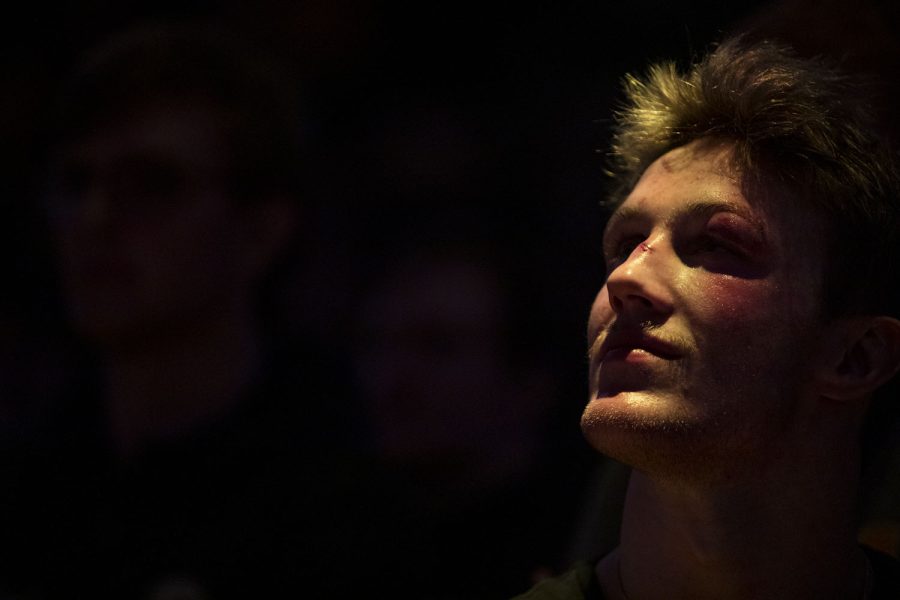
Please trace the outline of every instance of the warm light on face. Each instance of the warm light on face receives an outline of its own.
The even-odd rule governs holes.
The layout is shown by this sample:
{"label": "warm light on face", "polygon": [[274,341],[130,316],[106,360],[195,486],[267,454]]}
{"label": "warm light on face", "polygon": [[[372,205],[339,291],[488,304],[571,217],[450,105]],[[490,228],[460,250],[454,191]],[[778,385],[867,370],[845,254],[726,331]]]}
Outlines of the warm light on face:
{"label": "warm light on face", "polygon": [[689,146],[672,151],[652,165],[610,219],[604,234],[604,255],[608,276],[594,303],[589,321],[590,399],[582,421],[587,439],[600,450],[624,459],[623,452],[648,453],[645,436],[690,436],[693,442],[725,454],[753,444],[761,431],[787,418],[790,406],[776,398],[803,372],[802,359],[817,309],[824,255],[816,219],[803,224],[801,231],[792,212],[749,201],[731,170],[727,145],[711,150]]}

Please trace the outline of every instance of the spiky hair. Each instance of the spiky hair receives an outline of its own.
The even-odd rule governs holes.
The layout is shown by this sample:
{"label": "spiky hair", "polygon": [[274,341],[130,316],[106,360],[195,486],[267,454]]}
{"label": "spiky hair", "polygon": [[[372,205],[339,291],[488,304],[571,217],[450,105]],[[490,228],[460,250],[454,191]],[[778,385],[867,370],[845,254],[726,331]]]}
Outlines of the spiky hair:
{"label": "spiky hair", "polygon": [[825,309],[830,314],[865,312],[898,315],[897,271],[900,233],[900,211],[897,160],[880,135],[879,123],[867,105],[863,83],[819,59],[802,58],[784,46],[764,41],[750,44],[738,37],[725,41],[682,74],[672,61],[651,66],[644,78],[626,76],[624,83],[626,103],[618,113],[609,167],[615,181],[610,201],[614,206],[624,199],[649,164],[670,150],[698,140],[723,140],[733,145],[732,163],[741,176],[745,191],[775,184],[792,198],[822,212],[829,224],[830,267],[826,274]]}

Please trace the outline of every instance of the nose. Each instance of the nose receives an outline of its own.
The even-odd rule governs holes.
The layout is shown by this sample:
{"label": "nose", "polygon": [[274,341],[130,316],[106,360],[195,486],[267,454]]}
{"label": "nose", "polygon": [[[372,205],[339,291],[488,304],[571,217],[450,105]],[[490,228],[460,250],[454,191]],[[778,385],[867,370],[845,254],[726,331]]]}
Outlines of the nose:
{"label": "nose", "polygon": [[629,316],[641,321],[653,321],[671,314],[673,307],[670,272],[671,266],[671,253],[665,240],[661,237],[638,244],[626,260],[614,268],[607,278],[606,287],[611,308],[619,316]]}
{"label": "nose", "polygon": [[107,189],[103,186],[96,185],[86,191],[79,204],[79,214],[78,216],[84,225],[93,228],[102,228],[108,224],[112,219],[114,215],[114,206],[111,195]]}

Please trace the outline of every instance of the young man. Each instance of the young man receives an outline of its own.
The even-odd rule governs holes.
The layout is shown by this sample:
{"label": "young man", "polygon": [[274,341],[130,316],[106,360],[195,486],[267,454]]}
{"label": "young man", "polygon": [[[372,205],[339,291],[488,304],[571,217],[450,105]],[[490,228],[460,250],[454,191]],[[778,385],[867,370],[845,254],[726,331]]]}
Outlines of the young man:
{"label": "young man", "polygon": [[46,424],[47,439],[36,445],[2,513],[8,548],[0,558],[0,579],[21,597],[62,598],[85,597],[151,598],[178,597],[237,598],[287,596],[337,597],[372,586],[392,540],[373,539],[388,518],[379,510],[367,463],[357,453],[349,408],[354,399],[337,368],[310,338],[282,334],[280,321],[267,311],[262,292],[293,236],[307,171],[291,85],[232,34],[208,26],[163,24],[129,29],[106,41],[79,65],[65,89],[50,146],[51,167],[46,202],[58,255],[61,286],[72,329],[95,358],[86,385],[73,385]]}
{"label": "young man", "polygon": [[866,417],[892,397],[872,398],[900,367],[900,326],[895,278],[900,222],[896,167],[850,81],[829,68],[769,44],[747,45],[736,39],[723,44],[683,76],[671,64],[652,67],[646,80],[628,79],[629,106],[622,112],[614,146],[619,187],[603,240],[608,277],[592,307],[589,324],[590,398],[582,419],[583,434],[595,449],[632,467],[618,547],[595,563],[583,563],[567,574],[538,585],[522,599],[649,599],[897,598],[899,566],[887,557],[859,547],[856,540],[856,506]]}

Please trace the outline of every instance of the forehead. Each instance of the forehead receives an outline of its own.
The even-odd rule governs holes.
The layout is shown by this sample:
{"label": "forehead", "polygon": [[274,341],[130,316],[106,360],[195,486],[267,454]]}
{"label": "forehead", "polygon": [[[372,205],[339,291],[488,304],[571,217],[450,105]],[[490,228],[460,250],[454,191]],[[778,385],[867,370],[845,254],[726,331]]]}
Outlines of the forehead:
{"label": "forehead", "polygon": [[120,159],[166,159],[189,166],[205,167],[209,168],[220,165],[224,159],[224,134],[219,115],[207,106],[172,102],[161,102],[141,105],[103,122],[87,135],[78,136],[62,146],[56,156],[59,162],[102,166],[106,163]]}
{"label": "forehead", "polygon": [[[646,169],[632,191],[611,215],[610,225],[620,220],[638,218],[661,212],[670,213],[693,210],[699,205],[721,205],[749,215],[763,212],[748,200],[741,189],[741,178],[731,161],[731,148],[727,145],[708,146],[700,147],[692,144],[672,150],[655,161]],[[763,215],[759,214],[757,218],[762,219]]]}
{"label": "forehead", "polygon": [[639,220],[665,220],[671,224],[677,217],[687,215],[707,216],[720,211],[735,213],[750,221],[764,236],[782,236],[804,241],[813,246],[825,246],[825,230],[823,217],[774,184],[755,185],[749,193],[742,174],[733,159],[733,147],[730,143],[700,140],[670,151],[655,161],[646,169],[630,194],[613,212],[609,220],[607,230],[622,221]]}

